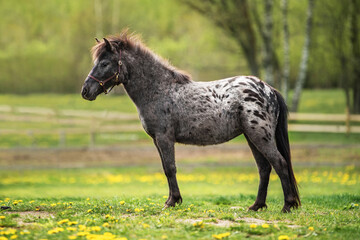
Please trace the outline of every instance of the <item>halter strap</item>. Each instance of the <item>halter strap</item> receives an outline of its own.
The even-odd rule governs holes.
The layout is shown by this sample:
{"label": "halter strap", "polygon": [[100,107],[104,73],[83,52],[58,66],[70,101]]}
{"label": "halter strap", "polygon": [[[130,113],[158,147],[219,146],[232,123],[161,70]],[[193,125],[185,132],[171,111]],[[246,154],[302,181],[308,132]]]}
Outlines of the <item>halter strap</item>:
{"label": "halter strap", "polygon": [[[103,91],[106,95],[107,94],[112,90],[114,86],[121,84],[121,82],[119,80],[120,70],[121,70],[120,68],[122,64],[121,57],[121,51],[120,49],[119,56],[118,67],[118,71],[116,72],[110,77],[104,80],[100,80],[90,74],[88,76],[99,83],[99,85],[103,87]],[[112,85],[110,89],[111,90],[107,90],[105,87],[105,84],[109,81],[113,79],[114,77],[115,79],[115,84]]]}

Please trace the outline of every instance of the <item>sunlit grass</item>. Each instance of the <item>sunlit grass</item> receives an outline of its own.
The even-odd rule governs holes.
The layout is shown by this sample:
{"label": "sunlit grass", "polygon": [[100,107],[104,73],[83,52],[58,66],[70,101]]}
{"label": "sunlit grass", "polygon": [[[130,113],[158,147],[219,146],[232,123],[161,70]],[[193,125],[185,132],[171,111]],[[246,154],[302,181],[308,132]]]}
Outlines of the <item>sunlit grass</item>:
{"label": "sunlit grass", "polygon": [[[355,239],[360,237],[358,230],[360,222],[360,190],[359,186],[360,170],[352,165],[340,168],[296,168],[296,175],[301,187],[302,207],[290,214],[280,213],[283,201],[279,178],[275,175],[271,176],[267,210],[256,212],[248,212],[246,208],[254,202],[257,190],[258,180],[256,168],[223,167],[213,168],[186,168],[177,174],[184,201],[182,205],[162,211],[163,205],[167,197],[167,185],[165,176],[159,168],[128,168],[72,169],[17,170],[0,171],[0,206],[10,206],[11,210],[0,212],[0,235],[9,239],[16,234],[19,239],[178,239],[237,239],[257,237],[268,239],[281,239],[282,235],[290,238],[307,237],[325,239]],[[27,211],[31,216],[25,216]]]}

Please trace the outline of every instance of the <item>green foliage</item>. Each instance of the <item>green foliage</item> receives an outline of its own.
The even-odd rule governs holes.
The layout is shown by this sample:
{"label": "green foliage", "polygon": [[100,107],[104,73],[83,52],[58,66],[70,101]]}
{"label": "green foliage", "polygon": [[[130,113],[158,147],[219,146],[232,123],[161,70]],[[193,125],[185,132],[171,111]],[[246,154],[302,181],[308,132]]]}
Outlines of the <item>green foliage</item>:
{"label": "green foliage", "polygon": [[[89,51],[94,43],[93,39],[98,31],[105,35],[118,33],[123,27],[130,27],[130,30],[142,34],[145,41],[154,51],[167,58],[175,65],[192,73],[196,80],[213,80],[230,76],[249,74],[243,55],[235,40],[225,34],[223,30],[177,0],[135,0],[131,1],[117,0],[101,1],[102,19],[95,17],[94,1],[82,0],[73,1],[67,0],[56,0],[52,1],[30,0],[9,1],[1,0],[0,5],[0,13],[2,17],[0,24],[0,42],[2,46],[0,50],[0,93],[22,93],[50,92],[63,93],[78,92],[83,81],[92,66]],[[308,87],[322,87],[339,86],[343,70],[339,63],[337,53],[333,42],[342,47],[346,58],[349,51],[349,44],[338,37],[342,36],[333,32],[333,24],[345,21],[339,7],[343,4],[333,0],[326,2],[326,7],[315,7],[316,26],[314,28],[313,41],[308,79]],[[291,80],[296,78],[303,38],[306,5],[305,1],[291,0],[289,4],[289,14],[291,58]],[[278,55],[281,56],[282,46],[280,21],[281,17],[279,0],[274,3],[274,41]],[[252,8],[256,8],[262,17],[263,2],[258,0],[250,3]],[[257,49],[259,57],[261,53],[260,45]],[[95,36],[100,38],[105,36]]]}

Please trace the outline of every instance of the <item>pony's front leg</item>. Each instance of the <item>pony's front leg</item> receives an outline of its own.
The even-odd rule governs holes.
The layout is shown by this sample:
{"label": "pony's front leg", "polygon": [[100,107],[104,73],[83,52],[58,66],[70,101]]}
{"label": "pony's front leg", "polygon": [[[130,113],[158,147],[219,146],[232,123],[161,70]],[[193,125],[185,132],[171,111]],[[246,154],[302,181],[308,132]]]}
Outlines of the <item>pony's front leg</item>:
{"label": "pony's front leg", "polygon": [[174,141],[171,141],[168,137],[164,136],[158,136],[153,140],[157,148],[161,158],[163,168],[168,181],[169,191],[169,196],[165,204],[164,209],[170,206],[174,207],[176,203],[182,203],[182,199],[178,185],[176,177],[176,167],[175,160],[174,145]]}

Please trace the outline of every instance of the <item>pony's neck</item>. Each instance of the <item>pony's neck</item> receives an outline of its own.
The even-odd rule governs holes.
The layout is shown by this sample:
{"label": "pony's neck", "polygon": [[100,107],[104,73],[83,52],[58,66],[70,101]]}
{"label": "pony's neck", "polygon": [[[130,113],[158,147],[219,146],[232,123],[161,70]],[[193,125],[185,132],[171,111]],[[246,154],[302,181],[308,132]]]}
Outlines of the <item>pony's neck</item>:
{"label": "pony's neck", "polygon": [[159,58],[154,54],[150,52],[137,51],[135,57],[130,52],[128,57],[125,58],[130,60],[126,64],[129,78],[124,85],[125,89],[130,97],[139,109],[139,108],[157,100],[157,99],[165,96],[170,89],[172,89],[175,84],[179,84],[176,80],[178,73]]}

